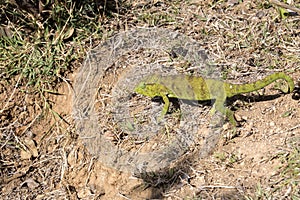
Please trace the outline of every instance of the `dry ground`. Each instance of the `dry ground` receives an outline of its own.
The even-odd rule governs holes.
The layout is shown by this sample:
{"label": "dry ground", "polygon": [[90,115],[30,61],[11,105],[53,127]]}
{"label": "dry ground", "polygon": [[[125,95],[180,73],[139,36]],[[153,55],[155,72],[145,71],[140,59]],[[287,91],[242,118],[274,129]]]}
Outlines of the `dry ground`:
{"label": "dry ground", "polygon": [[[183,162],[171,176],[157,174],[143,179],[104,166],[100,160],[90,155],[84,147],[78,134],[72,116],[72,85],[76,76],[76,72],[67,74],[65,79],[70,81],[62,81],[55,86],[56,93],[38,93],[28,86],[19,86],[20,76],[15,76],[8,80],[0,80],[0,148],[0,163],[1,173],[0,186],[2,199],[300,199],[299,183],[300,177],[300,128],[299,93],[280,95],[269,86],[263,91],[255,92],[241,97],[233,103],[237,119],[242,121],[240,127],[234,129],[226,124],[223,127],[222,137],[213,153],[204,159],[190,159]],[[195,1],[180,2],[164,1],[139,1],[135,3],[126,2],[133,8],[121,12],[106,22],[107,32],[111,30],[121,31],[138,26],[157,26],[179,31],[203,43],[203,48],[207,50],[216,64],[224,69],[223,78],[233,83],[252,82],[274,71],[283,71],[289,73],[297,85],[300,76],[299,67],[300,45],[299,16],[289,16],[284,19],[280,18],[275,6],[266,1],[206,1],[202,3]]]}

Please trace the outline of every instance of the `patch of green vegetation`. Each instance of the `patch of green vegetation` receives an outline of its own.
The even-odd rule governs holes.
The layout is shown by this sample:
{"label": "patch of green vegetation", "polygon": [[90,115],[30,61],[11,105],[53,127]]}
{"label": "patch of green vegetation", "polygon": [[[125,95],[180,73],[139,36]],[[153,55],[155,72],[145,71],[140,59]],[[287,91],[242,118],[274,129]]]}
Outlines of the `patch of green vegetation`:
{"label": "patch of green vegetation", "polygon": [[239,156],[233,153],[218,152],[217,151],[214,155],[215,158],[220,161],[220,163],[226,164],[225,165],[230,167],[231,166],[235,163],[239,162],[240,159]]}
{"label": "patch of green vegetation", "polygon": [[173,22],[175,22],[175,20],[171,15],[164,13],[150,14],[152,13],[145,13],[142,15],[140,15],[139,20],[140,20],[147,24],[151,26],[158,26],[163,24],[167,24]]}
{"label": "patch of green vegetation", "polygon": [[9,2],[0,5],[1,18],[0,45],[0,51],[1,55],[0,62],[0,77],[9,80],[12,76],[19,75],[23,77],[21,83],[25,85],[32,85],[38,88],[48,88],[73,69],[75,65],[81,62],[85,54],[89,40],[98,39],[102,36],[102,21],[104,13],[103,8],[98,1],[89,1],[81,2],[68,0],[68,1],[57,1],[40,1],[38,6],[31,3],[27,3],[13,4]]}
{"label": "patch of green vegetation", "polygon": [[294,140],[295,145],[291,143],[292,149],[287,152],[280,153],[278,156],[281,159],[282,165],[278,168],[279,172],[278,176],[274,180],[271,188],[267,189],[261,185],[257,184],[255,195],[251,197],[246,197],[250,200],[263,199],[272,199],[276,198],[280,194],[283,199],[300,199],[300,157],[299,138],[295,138],[291,140]]}
{"label": "patch of green vegetation", "polygon": [[293,193],[292,199],[295,199],[300,198],[300,147],[296,145],[293,149],[281,157],[282,159],[283,165],[280,169],[281,171],[280,175],[283,179],[284,178],[281,184],[285,187],[290,188],[291,188],[292,195]]}
{"label": "patch of green vegetation", "polygon": [[214,157],[222,162],[224,162],[226,159],[226,154],[223,152],[215,152],[214,155]]}
{"label": "patch of green vegetation", "polygon": [[246,197],[246,199],[251,200],[269,199],[272,199],[272,196],[271,196],[269,191],[267,191],[259,184],[257,184],[256,189],[255,196],[254,198],[250,197]]}

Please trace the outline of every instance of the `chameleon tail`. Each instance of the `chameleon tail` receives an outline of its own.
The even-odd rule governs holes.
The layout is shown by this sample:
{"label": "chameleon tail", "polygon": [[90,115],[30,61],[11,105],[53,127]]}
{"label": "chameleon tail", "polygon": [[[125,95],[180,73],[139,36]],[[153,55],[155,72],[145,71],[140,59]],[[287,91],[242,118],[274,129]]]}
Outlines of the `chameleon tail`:
{"label": "chameleon tail", "polygon": [[278,72],[280,73],[275,73],[268,76],[264,78],[253,83],[245,84],[233,84],[225,83],[225,87],[226,95],[227,97],[231,97],[235,95],[240,94],[251,92],[261,89],[266,86],[270,84],[279,79],[283,79],[284,80],[288,83],[289,89],[288,91],[281,90],[285,93],[291,92],[293,91],[295,86],[294,85],[293,79],[289,76],[282,72]]}

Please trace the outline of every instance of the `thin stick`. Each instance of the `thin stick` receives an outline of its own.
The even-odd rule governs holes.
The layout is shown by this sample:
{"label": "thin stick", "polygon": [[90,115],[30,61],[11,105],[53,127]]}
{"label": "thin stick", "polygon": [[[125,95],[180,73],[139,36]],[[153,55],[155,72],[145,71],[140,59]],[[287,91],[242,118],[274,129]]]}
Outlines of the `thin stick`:
{"label": "thin stick", "polygon": [[300,13],[300,9],[296,7],[291,6],[282,2],[280,2],[277,0],[270,0],[270,3],[274,4],[280,7],[284,7],[283,8],[291,10],[298,13],[299,15]]}
{"label": "thin stick", "polygon": [[12,93],[4,106],[3,109],[0,110],[0,114],[4,112],[8,106],[8,105],[12,99],[14,94],[15,94],[16,91],[20,81],[22,77],[22,75],[20,75],[18,79],[16,84],[15,85]]}
{"label": "thin stick", "polygon": [[237,188],[233,186],[219,185],[220,186],[216,185],[209,185],[205,186],[200,186],[199,189],[205,189],[210,188],[208,189],[220,188],[231,189],[235,189]]}

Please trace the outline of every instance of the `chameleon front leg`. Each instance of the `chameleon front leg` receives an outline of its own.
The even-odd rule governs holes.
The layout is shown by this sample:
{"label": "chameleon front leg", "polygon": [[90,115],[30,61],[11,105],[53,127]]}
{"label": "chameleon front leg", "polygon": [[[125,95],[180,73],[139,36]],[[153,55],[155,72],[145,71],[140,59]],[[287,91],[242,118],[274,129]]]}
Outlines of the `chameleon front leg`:
{"label": "chameleon front leg", "polygon": [[158,121],[161,121],[167,113],[169,109],[170,105],[170,101],[168,97],[166,96],[168,95],[161,95],[162,99],[163,97],[164,104],[161,114],[161,115],[158,119]]}

